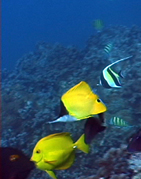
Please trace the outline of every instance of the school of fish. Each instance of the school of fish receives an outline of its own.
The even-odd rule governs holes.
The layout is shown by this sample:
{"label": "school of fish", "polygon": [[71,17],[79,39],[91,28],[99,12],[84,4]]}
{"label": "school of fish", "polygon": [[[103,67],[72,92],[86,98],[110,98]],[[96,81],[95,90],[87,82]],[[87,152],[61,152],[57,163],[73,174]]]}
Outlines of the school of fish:
{"label": "school of fish", "polygon": [[[48,125],[52,125],[57,122],[72,122],[77,121],[86,120],[84,127],[84,132],[75,143],[72,138],[70,133],[66,132],[52,134],[44,137],[39,140],[35,146],[32,154],[31,159],[25,155],[22,151],[9,147],[3,148],[5,147],[0,147],[1,153],[0,151],[2,162],[2,169],[0,173],[0,179],[26,179],[30,173],[35,167],[48,173],[49,176],[54,179],[57,179],[57,177],[53,170],[62,170],[70,168],[73,164],[76,157],[75,153],[77,149],[89,154],[91,141],[94,139],[97,134],[104,131],[108,127],[126,127],[131,126],[128,122],[119,117],[114,116],[110,119],[105,119],[104,113],[107,111],[107,108],[98,95],[94,93],[92,89],[87,82],[81,80],[81,82],[72,87],[67,92],[62,95],[60,102],[60,111],[56,119],[48,122]],[[101,73],[99,85],[105,88],[121,88],[121,84],[119,78],[122,77],[121,71],[117,74],[112,68],[112,66],[120,62],[131,58],[133,56],[130,56],[116,61],[105,67]],[[141,152],[141,131],[139,130],[135,135],[131,137],[127,150],[130,152]],[[94,23],[95,28],[98,30],[102,30],[103,26],[103,22],[97,19]],[[105,53],[110,53],[113,44],[109,43],[104,49]]]}

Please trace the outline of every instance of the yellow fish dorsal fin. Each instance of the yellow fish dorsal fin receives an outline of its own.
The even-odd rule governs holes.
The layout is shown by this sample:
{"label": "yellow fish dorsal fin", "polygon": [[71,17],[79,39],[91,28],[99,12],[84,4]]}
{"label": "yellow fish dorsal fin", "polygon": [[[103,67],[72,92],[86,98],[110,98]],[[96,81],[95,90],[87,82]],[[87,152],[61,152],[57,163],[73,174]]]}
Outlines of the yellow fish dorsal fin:
{"label": "yellow fish dorsal fin", "polygon": [[61,132],[63,133],[58,133],[52,134],[41,139],[40,142],[46,140],[56,137],[61,136],[59,137],[66,136],[70,136],[70,133],[68,132]]}
{"label": "yellow fish dorsal fin", "polygon": [[87,118],[91,116],[95,113],[95,109],[94,108],[95,100],[99,97],[95,94],[94,94],[91,88],[86,82],[82,81],[80,83],[76,85],[64,94],[61,99],[69,114],[73,116],[78,119],[83,119]]}
{"label": "yellow fish dorsal fin", "polygon": [[49,175],[50,176],[54,179],[58,179],[57,178],[54,172],[52,171],[45,170]]}
{"label": "yellow fish dorsal fin", "polygon": [[76,147],[86,153],[89,153],[89,149],[90,151],[89,145],[84,142],[84,135],[83,133],[79,139],[78,139],[74,145],[74,146],[78,146]]}
{"label": "yellow fish dorsal fin", "polygon": [[92,91],[90,87],[85,81],[82,81],[76,85],[66,92],[62,97],[62,101],[65,101],[65,97],[66,98],[73,95],[81,95],[79,94],[83,95],[81,94],[85,95],[91,93]]}

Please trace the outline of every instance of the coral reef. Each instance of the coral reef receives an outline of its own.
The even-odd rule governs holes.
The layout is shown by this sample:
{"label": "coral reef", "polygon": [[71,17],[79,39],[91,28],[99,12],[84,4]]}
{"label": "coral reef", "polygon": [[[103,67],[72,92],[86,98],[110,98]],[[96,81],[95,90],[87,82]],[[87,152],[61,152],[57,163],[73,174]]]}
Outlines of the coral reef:
{"label": "coral reef", "polygon": [[141,177],[141,153],[133,153],[130,157],[128,161],[130,169],[132,169],[134,171],[135,175],[133,178],[134,179],[140,179]]}
{"label": "coral reef", "polygon": [[[73,86],[83,80],[89,83],[92,88],[98,93],[107,106],[106,118],[110,118],[114,116],[120,117],[139,127],[141,126],[141,102],[141,90],[140,86],[141,82],[141,74],[140,70],[141,64],[141,29],[135,26],[129,28],[121,26],[107,28],[89,38],[84,49],[80,50],[72,46],[64,47],[59,44],[50,45],[44,42],[37,44],[35,51],[25,55],[19,59],[15,68],[12,72],[7,71],[6,69],[2,71],[2,146],[11,146],[19,148],[30,156],[37,141],[48,134],[59,132],[71,132],[74,140],[77,140],[83,132],[85,120],[79,122],[69,123],[64,123],[48,124],[48,122],[56,118],[59,112],[60,96]],[[131,167],[132,163],[137,163],[127,152],[125,147],[118,147],[122,144],[127,146],[129,137],[138,129],[136,127],[124,128],[116,128],[108,127],[105,131],[96,136],[91,145],[91,151],[89,155],[77,152],[76,160],[73,166],[67,170],[57,171],[58,178],[66,179],[67,178],[72,179],[76,178],[101,179],[126,179],[137,178],[140,174],[140,169],[135,169]],[[98,86],[100,74],[104,67],[112,62],[131,55],[133,57],[114,66],[115,70],[120,71],[121,68],[125,77],[122,81],[122,89],[108,89]],[[29,179],[42,178],[49,178],[45,172],[36,169],[30,175]],[[113,47],[108,57],[104,54],[104,48],[107,43],[113,43]]]}
{"label": "coral reef", "polygon": [[[129,155],[126,150],[126,146],[122,146],[121,148],[112,148],[107,151],[102,158],[103,159],[99,159],[99,168],[95,175],[94,175],[88,178],[91,179],[103,179],[107,178],[114,179],[130,179],[132,176],[133,171],[129,169],[129,164],[127,160],[129,157]],[[87,177],[81,177],[78,179],[82,179]]]}

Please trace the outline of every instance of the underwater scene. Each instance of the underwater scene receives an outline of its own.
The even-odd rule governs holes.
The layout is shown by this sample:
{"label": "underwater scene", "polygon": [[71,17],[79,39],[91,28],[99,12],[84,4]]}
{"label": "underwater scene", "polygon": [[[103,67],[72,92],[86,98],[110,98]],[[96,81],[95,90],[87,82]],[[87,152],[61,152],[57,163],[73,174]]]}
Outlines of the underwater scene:
{"label": "underwater scene", "polygon": [[1,126],[1,137],[0,156],[1,160],[0,171],[0,179],[141,179],[141,18],[141,1],[128,0],[101,0],[75,1],[57,0],[49,1],[44,0],[40,1],[36,0],[15,0],[13,3],[6,0],[2,2],[2,45],[1,100],[2,115]]}

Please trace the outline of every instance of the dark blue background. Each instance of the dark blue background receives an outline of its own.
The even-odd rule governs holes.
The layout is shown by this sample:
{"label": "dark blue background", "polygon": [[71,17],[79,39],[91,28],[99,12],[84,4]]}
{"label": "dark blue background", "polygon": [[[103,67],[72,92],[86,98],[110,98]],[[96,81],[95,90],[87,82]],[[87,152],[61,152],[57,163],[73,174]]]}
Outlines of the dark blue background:
{"label": "dark blue background", "polygon": [[10,69],[14,68],[16,61],[26,53],[34,50],[36,42],[43,41],[50,43],[58,42],[66,46],[70,45],[74,45],[80,48],[84,47],[88,37],[94,33],[96,33],[92,25],[92,21],[96,19],[101,19],[105,22],[106,26],[113,25],[125,25],[130,27],[135,24],[139,26],[141,25],[141,0],[2,0],[2,67],[5,68]]}

